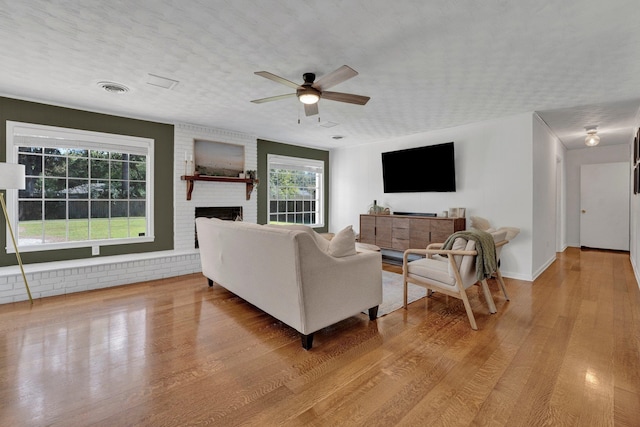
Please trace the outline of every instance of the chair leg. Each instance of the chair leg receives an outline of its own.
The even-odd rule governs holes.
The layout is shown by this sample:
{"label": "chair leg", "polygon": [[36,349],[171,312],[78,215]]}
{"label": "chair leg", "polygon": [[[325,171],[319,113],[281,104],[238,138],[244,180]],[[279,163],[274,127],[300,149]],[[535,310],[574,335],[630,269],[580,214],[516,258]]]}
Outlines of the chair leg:
{"label": "chair leg", "polygon": [[496,276],[497,280],[501,287],[501,288],[506,300],[508,301],[510,300],[508,296],[503,278],[499,269],[499,267],[496,271]]}
{"label": "chair leg", "polygon": [[464,304],[467,315],[471,325],[472,330],[478,330],[477,325],[468,298],[466,294],[466,292],[462,291],[461,296],[461,298]]}
{"label": "chair leg", "polygon": [[406,279],[404,281],[404,296],[403,305],[404,309],[407,309],[408,301],[408,283]]}
{"label": "chair leg", "polygon": [[483,291],[486,300],[489,307],[490,313],[494,314],[498,311],[497,310],[489,289],[488,286],[486,279],[481,280],[481,287]]}

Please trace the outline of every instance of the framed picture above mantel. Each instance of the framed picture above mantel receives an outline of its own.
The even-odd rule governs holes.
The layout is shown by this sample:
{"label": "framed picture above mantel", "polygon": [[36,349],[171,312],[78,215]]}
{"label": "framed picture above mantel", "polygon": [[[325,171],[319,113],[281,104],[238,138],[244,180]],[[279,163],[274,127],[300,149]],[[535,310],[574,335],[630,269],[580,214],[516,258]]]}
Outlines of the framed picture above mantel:
{"label": "framed picture above mantel", "polygon": [[238,177],[244,173],[244,162],[245,154],[243,145],[239,145],[198,139],[194,139],[194,161],[195,173],[201,176],[230,177]]}

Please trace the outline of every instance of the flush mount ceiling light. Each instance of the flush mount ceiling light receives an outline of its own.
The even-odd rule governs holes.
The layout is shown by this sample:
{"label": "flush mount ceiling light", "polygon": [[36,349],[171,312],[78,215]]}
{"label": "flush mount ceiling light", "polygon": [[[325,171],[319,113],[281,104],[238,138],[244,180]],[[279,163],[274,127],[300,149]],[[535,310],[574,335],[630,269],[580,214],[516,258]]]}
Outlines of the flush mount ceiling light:
{"label": "flush mount ceiling light", "polygon": [[107,81],[101,81],[97,83],[97,85],[104,90],[110,93],[118,94],[122,94],[128,92],[129,92],[129,88],[121,84],[113,82]]}
{"label": "flush mount ceiling light", "polygon": [[597,126],[589,126],[584,128],[587,132],[587,136],[585,140],[585,144],[590,147],[592,147],[598,145],[600,141],[600,137],[597,134]]}

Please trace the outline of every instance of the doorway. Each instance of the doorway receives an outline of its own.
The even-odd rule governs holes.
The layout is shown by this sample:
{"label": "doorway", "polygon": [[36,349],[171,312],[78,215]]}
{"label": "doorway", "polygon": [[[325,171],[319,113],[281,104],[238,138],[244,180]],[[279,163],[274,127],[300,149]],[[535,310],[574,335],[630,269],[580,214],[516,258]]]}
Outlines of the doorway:
{"label": "doorway", "polygon": [[629,203],[630,197],[629,188],[629,165],[625,161],[616,163],[591,164],[581,165],[580,198],[581,211],[580,216],[580,245],[583,247],[629,251]]}

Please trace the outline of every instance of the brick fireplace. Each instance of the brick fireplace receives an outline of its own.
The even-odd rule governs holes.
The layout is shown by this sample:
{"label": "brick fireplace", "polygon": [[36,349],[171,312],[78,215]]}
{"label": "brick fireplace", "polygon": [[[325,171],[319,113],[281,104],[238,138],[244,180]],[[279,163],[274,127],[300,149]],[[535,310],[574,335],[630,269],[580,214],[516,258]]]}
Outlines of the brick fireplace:
{"label": "brick fireplace", "polygon": [[[226,207],[195,207],[195,218],[203,217],[210,218],[217,218],[223,220],[242,221],[243,210],[242,206],[230,206]],[[195,248],[199,247],[198,245],[197,230],[195,232]]]}

